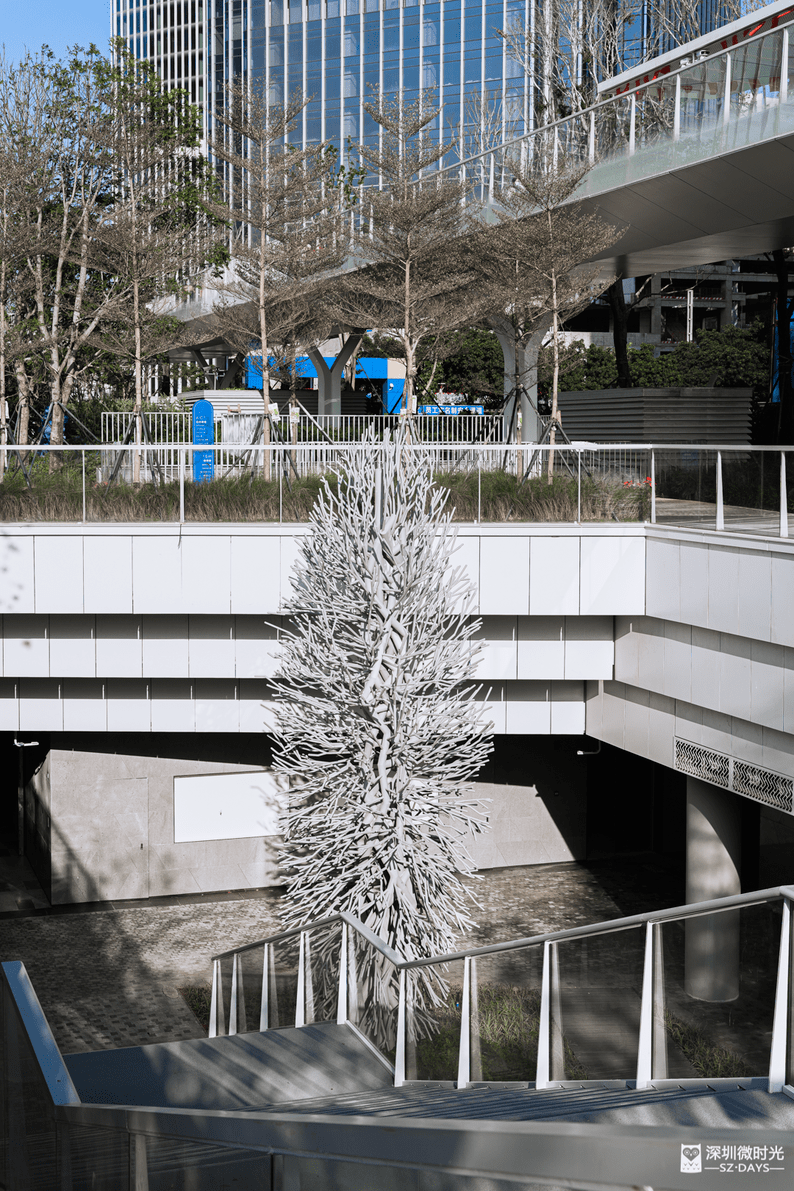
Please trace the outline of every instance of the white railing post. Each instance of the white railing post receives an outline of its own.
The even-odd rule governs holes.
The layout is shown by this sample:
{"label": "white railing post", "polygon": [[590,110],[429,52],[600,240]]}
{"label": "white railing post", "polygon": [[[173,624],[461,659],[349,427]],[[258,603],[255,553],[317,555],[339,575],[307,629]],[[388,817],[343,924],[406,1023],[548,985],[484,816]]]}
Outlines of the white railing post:
{"label": "white railing post", "polygon": [[681,113],[681,77],[678,73],[675,80],[674,120],[673,127],[673,138],[676,142],[680,137]]}
{"label": "white railing post", "polygon": [[236,952],[233,957],[230,1003],[229,1025],[228,1032],[229,1035],[236,1035],[238,1031],[238,961],[239,957]]}
{"label": "white railing post", "polygon": [[306,1023],[306,998],[305,973],[306,931],[301,931],[300,935],[297,980],[295,1027],[303,1027]]}
{"label": "white railing post", "polygon": [[581,525],[581,447],[577,451],[577,524]]}
{"label": "white railing post", "polygon": [[179,446],[178,450],[179,482],[179,514],[180,524],[185,522],[185,478],[186,456],[185,448]]}
{"label": "white railing post", "polygon": [[789,31],[787,26],[782,30],[781,43],[780,81],[779,88],[779,100],[781,104],[787,102],[788,92],[788,72],[789,50]]}
{"label": "white railing post", "polygon": [[651,523],[656,524],[656,486],[655,463],[655,452],[653,449],[651,452]]}
{"label": "white railing post", "polygon": [[546,1089],[550,1083],[550,1043],[551,959],[551,943],[546,941],[544,945],[541,990],[541,997],[537,1061],[535,1085],[536,1089]]}
{"label": "white railing post", "polygon": [[653,1003],[651,1073],[653,1079],[666,1079],[668,1075],[667,1044],[667,1029],[665,1017],[665,979],[663,957],[663,923],[653,923],[652,928],[653,976]]}
{"label": "white railing post", "polygon": [[457,1086],[459,1090],[468,1087],[470,1078],[471,1009],[470,1005],[471,983],[471,957],[465,956],[464,961],[463,985],[461,1000],[461,1016]]}
{"label": "white railing post", "polygon": [[478,461],[477,465],[478,469],[478,499],[477,520],[477,524],[481,524],[481,464],[482,466],[481,452],[478,452]]}
{"label": "white railing post", "polygon": [[653,1052],[653,1010],[654,1006],[653,981],[653,924],[647,921],[645,944],[637,1064],[636,1085],[638,1089],[648,1088],[653,1076],[652,1064]]}
{"label": "white railing post", "polygon": [[348,985],[347,981],[348,971],[348,924],[342,921],[339,963],[337,1018],[337,1024],[341,1025],[346,1023],[348,1019]]}
{"label": "white railing post", "polygon": [[314,1022],[314,1007],[313,982],[311,952],[311,941],[309,932],[306,932],[304,952],[304,965],[305,973],[304,977],[305,997],[305,1005],[304,1024],[310,1024]]}
{"label": "white railing post", "polygon": [[399,990],[397,1027],[394,1086],[399,1087],[403,1086],[406,1080],[405,1072],[406,1068],[406,970],[401,969],[399,979]]}
{"label": "white railing post", "polygon": [[213,964],[213,977],[208,1037],[215,1037],[226,1034],[221,965],[220,960],[215,960]]}
{"label": "white railing post", "polygon": [[723,489],[722,462],[722,455],[718,450],[716,462],[716,507],[715,528],[718,532],[724,530],[724,512]]}
{"label": "white railing post", "polygon": [[269,992],[270,960],[271,944],[265,943],[263,947],[263,960],[259,1028],[261,1033],[269,1028]]}
{"label": "white railing post", "polygon": [[562,1015],[558,944],[552,941],[550,949],[550,1075],[554,1082],[565,1080],[565,1064],[564,1041],[562,1022]]}
{"label": "white railing post", "polygon": [[787,497],[787,486],[786,463],[785,452],[781,450],[780,465],[780,503],[779,507],[780,525],[779,531],[781,537],[789,537]]}
{"label": "white railing post", "polygon": [[630,101],[630,118],[629,141],[629,156],[633,155],[635,151],[636,141],[636,94],[632,94]]}
{"label": "white railing post", "polygon": [[773,1021],[772,1038],[770,1050],[769,1083],[768,1088],[769,1092],[779,1092],[794,1077],[788,1069],[790,1044],[789,1032],[791,1028],[791,997],[792,923],[791,906],[788,899],[784,897]]}
{"label": "white railing post", "polygon": [[82,459],[82,519],[84,525],[87,519],[86,510],[86,463],[85,450],[83,449],[81,453]]}

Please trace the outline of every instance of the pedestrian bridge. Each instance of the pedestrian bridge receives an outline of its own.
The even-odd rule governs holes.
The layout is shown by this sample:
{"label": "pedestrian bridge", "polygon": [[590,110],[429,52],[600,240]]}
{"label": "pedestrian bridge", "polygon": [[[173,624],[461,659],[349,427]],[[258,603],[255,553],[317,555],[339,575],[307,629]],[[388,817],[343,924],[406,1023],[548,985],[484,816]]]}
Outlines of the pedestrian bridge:
{"label": "pedestrian bridge", "polygon": [[596,105],[474,156],[451,169],[464,171],[484,201],[493,201],[501,187],[511,184],[516,161],[528,165],[537,156],[593,165],[576,196],[623,231],[619,240],[598,259],[627,277],[765,252],[794,242],[794,59],[790,56],[794,5],[780,1],[602,84]]}
{"label": "pedestrian bridge", "polygon": [[792,887],[780,887],[507,942],[452,955],[405,959],[349,914],[338,914],[215,956],[208,1038],[61,1056],[22,963],[4,962],[0,971],[3,1059],[0,1069],[0,1184],[13,1190],[98,1188],[298,1191],[343,1187],[353,1191],[468,1191],[543,1183],[574,1188],[750,1188],[759,1176],[771,1191],[789,1191],[794,1150],[791,990]]}

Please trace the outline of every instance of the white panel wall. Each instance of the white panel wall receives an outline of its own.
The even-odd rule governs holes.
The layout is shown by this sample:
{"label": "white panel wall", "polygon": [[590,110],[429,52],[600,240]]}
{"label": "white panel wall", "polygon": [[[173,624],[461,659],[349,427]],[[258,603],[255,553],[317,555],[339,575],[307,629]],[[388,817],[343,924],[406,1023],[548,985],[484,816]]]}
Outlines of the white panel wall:
{"label": "white panel wall", "polygon": [[528,537],[486,536],[480,540],[480,612],[484,615],[526,615],[529,611],[529,577],[530,546]]}
{"label": "white panel wall", "polygon": [[6,531],[0,538],[0,575],[2,579],[0,586],[0,611],[11,613],[35,613],[35,583],[34,550],[35,533],[31,532],[14,532]]}
{"label": "white panel wall", "polygon": [[671,623],[653,618],[618,618],[616,623],[615,678],[631,687],[668,697],[707,711],[737,718],[748,723],[794,734],[794,681],[794,647],[784,647],[706,628]]}
{"label": "white panel wall", "polygon": [[574,615],[579,614],[580,592],[580,540],[578,536],[563,537],[532,537],[531,544],[530,611],[533,616]]}
{"label": "white panel wall", "polygon": [[132,564],[132,537],[108,534],[103,536],[85,535],[83,550],[84,584],[84,612],[121,613],[130,614],[133,610]]}
{"label": "white panel wall", "polygon": [[794,545],[780,539],[749,539],[745,537],[678,531],[680,539],[670,537],[671,532],[649,529],[647,544],[647,614],[662,619],[678,620],[686,624],[752,639],[794,646]]}
{"label": "white panel wall", "polygon": [[141,627],[141,618],[125,615],[99,615],[95,618],[96,672],[99,677],[143,677],[143,643]]}
{"label": "white panel wall", "polygon": [[235,618],[228,616],[191,615],[189,619],[188,630],[188,664],[191,677],[223,677],[235,674],[236,655],[235,638]]}
{"label": "white panel wall", "polygon": [[3,673],[9,677],[26,676],[45,677],[49,675],[49,626],[48,619],[44,617],[14,615],[3,617],[4,640],[3,647]]}
{"label": "white panel wall", "polygon": [[73,532],[73,536],[38,536],[35,540],[35,577],[36,591],[35,600],[37,613],[83,613],[83,537]]}
{"label": "white panel wall", "polygon": [[583,537],[581,545],[581,582],[579,611],[581,615],[619,615],[642,614],[645,610],[645,544],[642,538],[619,537],[599,538]]}

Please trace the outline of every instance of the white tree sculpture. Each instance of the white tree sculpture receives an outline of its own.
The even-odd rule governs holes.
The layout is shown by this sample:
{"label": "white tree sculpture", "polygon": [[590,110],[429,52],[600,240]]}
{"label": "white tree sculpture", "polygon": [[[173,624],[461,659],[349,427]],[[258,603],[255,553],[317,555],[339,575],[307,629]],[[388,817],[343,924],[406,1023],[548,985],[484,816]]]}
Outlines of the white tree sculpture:
{"label": "white tree sculpture", "polygon": [[[293,595],[284,609],[293,625],[284,635],[280,672],[275,683],[278,712],[276,767],[293,779],[281,858],[287,886],[281,913],[285,929],[346,909],[358,917],[381,939],[409,959],[451,951],[456,933],[472,926],[467,904],[473,900],[459,877],[475,868],[465,848],[471,834],[483,828],[483,815],[468,783],[481,767],[491,750],[490,729],[469,683],[480,647],[472,638],[480,623],[469,616],[472,590],[462,570],[451,565],[455,539],[445,493],[434,487],[428,455],[399,436],[382,444],[366,441],[338,468],[336,484],[325,482],[293,573]],[[359,1004],[371,1006],[369,1027],[386,1039],[394,1032],[385,1024],[395,984],[371,949],[358,949]],[[420,1030],[423,1007],[436,1003],[443,991],[432,979],[416,975],[414,994]]]}

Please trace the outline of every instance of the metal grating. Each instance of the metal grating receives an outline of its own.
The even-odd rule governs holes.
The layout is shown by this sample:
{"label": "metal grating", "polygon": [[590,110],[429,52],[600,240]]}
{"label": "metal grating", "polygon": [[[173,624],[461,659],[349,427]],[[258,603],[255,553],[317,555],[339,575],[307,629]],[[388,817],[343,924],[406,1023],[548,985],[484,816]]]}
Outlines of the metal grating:
{"label": "metal grating", "polygon": [[794,813],[794,778],[773,772],[679,738],[675,738],[675,769],[762,803],[790,813]]}

